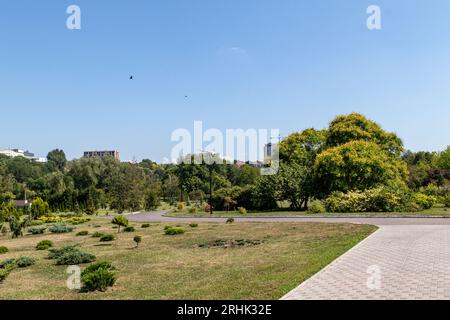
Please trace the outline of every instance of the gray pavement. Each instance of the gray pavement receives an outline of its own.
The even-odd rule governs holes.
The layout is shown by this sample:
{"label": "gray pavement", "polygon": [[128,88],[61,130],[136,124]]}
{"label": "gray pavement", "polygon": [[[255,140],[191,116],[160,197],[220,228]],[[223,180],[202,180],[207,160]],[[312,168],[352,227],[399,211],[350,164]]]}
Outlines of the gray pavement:
{"label": "gray pavement", "polygon": [[284,300],[364,300],[368,299],[385,300],[450,300],[450,227],[446,225],[383,225],[379,230],[333,262],[328,266],[283,297]]}
{"label": "gray pavement", "polygon": [[[279,217],[235,217],[236,222],[344,222],[360,224],[371,224],[379,226],[378,231],[373,234],[283,297],[287,300],[298,300],[311,299],[315,300],[368,299],[386,300],[417,299],[430,299],[435,300],[450,299],[450,218],[371,218],[358,217],[350,218]],[[164,216],[168,211],[151,212],[128,215],[129,220],[139,222],[225,222],[227,218],[193,218],[171,217]]]}
{"label": "gray pavement", "polygon": [[[324,217],[290,216],[279,216],[277,217],[241,217],[235,218],[235,222],[318,222],[341,223],[370,224],[379,226],[388,225],[450,225],[450,218],[424,218],[420,217],[408,218],[366,217],[334,217],[330,218]],[[139,222],[212,222],[225,222],[228,218],[212,217],[205,217],[201,218],[189,217],[170,217],[165,215],[169,212],[162,210],[160,211],[146,212],[127,215],[127,217],[130,221]]]}

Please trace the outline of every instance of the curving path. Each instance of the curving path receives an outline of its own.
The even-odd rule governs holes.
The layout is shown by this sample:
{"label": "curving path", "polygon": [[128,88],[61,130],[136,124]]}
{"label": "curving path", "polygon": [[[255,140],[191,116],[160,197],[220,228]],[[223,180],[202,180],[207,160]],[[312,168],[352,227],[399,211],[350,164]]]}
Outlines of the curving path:
{"label": "curving path", "polygon": [[[361,224],[372,224],[380,227],[377,231],[283,297],[284,300],[301,300],[308,299],[319,300],[364,299],[396,300],[403,299],[430,299],[435,300],[450,299],[450,218],[363,218],[359,217],[349,218],[279,217],[239,217],[234,220],[240,222],[345,222]],[[139,222],[225,222],[227,218],[195,218],[169,217],[165,216],[166,210],[128,215],[129,220]]]}
{"label": "curving path", "polygon": [[[367,217],[320,217],[298,216],[257,217],[249,217],[240,217],[234,218],[236,222],[317,222],[340,223],[370,224],[379,226],[392,225],[450,225],[450,218],[441,218],[411,217],[407,218]],[[127,217],[130,221],[139,222],[220,222],[225,222],[228,218],[218,217],[203,217],[199,218],[195,217],[171,217],[165,215],[170,211],[159,210],[161,211],[157,211],[137,213],[127,215]]]}

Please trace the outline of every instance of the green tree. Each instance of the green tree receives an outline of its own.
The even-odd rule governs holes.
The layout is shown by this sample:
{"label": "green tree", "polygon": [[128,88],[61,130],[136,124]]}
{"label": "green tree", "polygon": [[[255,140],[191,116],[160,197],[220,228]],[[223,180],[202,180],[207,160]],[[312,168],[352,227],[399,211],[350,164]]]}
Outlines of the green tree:
{"label": "green tree", "polygon": [[122,226],[124,227],[128,226],[129,221],[128,220],[128,219],[121,215],[117,215],[112,219],[111,223],[118,226],[118,232],[120,232],[120,227]]}
{"label": "green tree", "polygon": [[308,200],[310,196],[310,191],[307,185],[307,183],[309,172],[307,167],[295,163],[289,164],[282,163],[280,166],[280,170],[275,179],[276,179],[275,183],[277,187],[276,192],[277,199],[282,201],[285,200],[289,201],[291,208],[297,210],[303,207],[306,211],[308,204]]}
{"label": "green tree", "polygon": [[63,171],[66,165],[67,161],[66,156],[63,150],[57,149],[50,151],[47,156],[47,167],[48,167],[50,171],[57,171],[55,170]]}
{"label": "green tree", "polygon": [[441,169],[450,170],[450,145],[447,149],[437,154],[433,160],[433,164],[435,168]]}
{"label": "green tree", "polygon": [[327,139],[326,141],[327,147],[336,147],[353,141],[360,140],[368,142],[372,142],[380,146],[381,149],[396,157],[399,157],[403,151],[403,144],[400,138],[395,135],[395,134],[384,131],[378,124],[357,113],[353,113],[348,115],[342,115],[335,118],[330,124],[327,134]]}
{"label": "green tree", "polygon": [[353,190],[363,190],[373,188],[380,185],[390,185],[395,184],[404,185],[406,180],[407,174],[406,164],[400,159],[393,158],[376,143],[366,141],[358,140],[334,147],[326,150],[317,157],[315,165],[315,178],[321,183],[318,183],[318,195],[324,197],[335,191],[340,191],[345,192]]}
{"label": "green tree", "polygon": [[49,206],[49,204],[39,197],[38,197],[32,201],[31,210],[32,215],[34,219],[47,215],[50,211]]}

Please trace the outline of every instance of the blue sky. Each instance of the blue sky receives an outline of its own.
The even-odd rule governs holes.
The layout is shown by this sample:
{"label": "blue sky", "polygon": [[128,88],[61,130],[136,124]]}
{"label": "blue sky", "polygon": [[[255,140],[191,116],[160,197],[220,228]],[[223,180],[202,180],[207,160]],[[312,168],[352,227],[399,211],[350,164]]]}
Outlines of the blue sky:
{"label": "blue sky", "polygon": [[[193,129],[194,120],[202,120],[205,128],[278,128],[283,135],[309,127],[323,128],[335,115],[354,111],[361,112],[401,136],[406,147],[415,150],[441,150],[450,143],[450,2],[442,0],[419,1],[341,0],[157,0],[110,1],[64,0],[33,1],[15,0],[2,3],[0,13],[0,148],[17,147],[29,149],[42,156],[55,147],[64,149],[69,158],[79,157],[86,149],[119,149],[124,160],[148,158],[158,161],[170,156],[172,131],[178,128]],[[382,31],[369,31],[366,27],[366,8],[372,4],[380,5],[382,12]],[[82,29],[70,31],[66,27],[66,8],[71,4],[79,5],[82,11]],[[136,78],[132,82],[128,79],[131,74]]]}

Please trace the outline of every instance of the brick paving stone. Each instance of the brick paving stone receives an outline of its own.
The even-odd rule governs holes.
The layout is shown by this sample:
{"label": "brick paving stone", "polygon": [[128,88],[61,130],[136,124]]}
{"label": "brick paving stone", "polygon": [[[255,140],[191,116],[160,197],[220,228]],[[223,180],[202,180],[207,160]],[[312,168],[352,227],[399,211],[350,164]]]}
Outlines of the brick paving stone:
{"label": "brick paving stone", "polygon": [[[446,225],[382,225],[379,230],[286,295],[281,299],[288,300],[332,300],[351,299],[366,300],[370,299],[387,300],[411,299],[416,300],[429,299],[433,300],[450,299],[450,226]],[[374,275],[368,273],[368,269],[371,265],[379,268],[379,289],[367,285],[368,278]]]}

